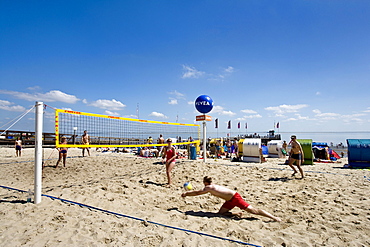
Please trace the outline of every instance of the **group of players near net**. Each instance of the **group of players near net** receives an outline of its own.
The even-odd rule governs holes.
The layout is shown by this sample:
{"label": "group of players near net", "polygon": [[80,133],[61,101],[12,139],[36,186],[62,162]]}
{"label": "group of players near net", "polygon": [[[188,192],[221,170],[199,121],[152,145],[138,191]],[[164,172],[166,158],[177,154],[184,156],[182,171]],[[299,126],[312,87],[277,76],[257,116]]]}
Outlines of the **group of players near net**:
{"label": "group of players near net", "polygon": [[[182,197],[197,196],[209,193],[226,201],[225,202],[218,211],[218,214],[230,217],[242,217],[242,212],[235,213],[229,212],[235,207],[237,207],[252,214],[264,216],[276,221],[281,221],[281,219],[262,209],[254,208],[242,198],[238,192],[219,185],[213,184],[212,177],[205,176],[203,179],[204,188],[200,190],[187,191],[181,194]],[[162,154],[163,164],[165,163],[166,168],[167,182],[166,187],[170,187],[172,183],[171,173],[175,165],[176,159],[178,155],[174,146],[172,146],[172,139],[165,140],[161,134],[158,140],[158,144],[167,144],[158,150],[158,153]],[[292,168],[294,172],[291,176],[295,176],[298,173],[296,168],[292,165],[295,163],[301,175],[301,178],[304,178],[304,174],[301,165],[304,161],[304,154],[301,145],[296,140],[296,136],[293,135],[290,142],[291,148],[289,155],[288,165]],[[67,148],[58,148],[59,152],[59,158],[55,167],[57,167],[62,158],[65,167],[65,161],[67,154]],[[82,143],[89,146],[89,137],[86,130],[82,138]],[[61,144],[67,144],[66,137],[61,137]],[[85,149],[90,156],[89,148],[83,148],[82,153],[84,157]]]}

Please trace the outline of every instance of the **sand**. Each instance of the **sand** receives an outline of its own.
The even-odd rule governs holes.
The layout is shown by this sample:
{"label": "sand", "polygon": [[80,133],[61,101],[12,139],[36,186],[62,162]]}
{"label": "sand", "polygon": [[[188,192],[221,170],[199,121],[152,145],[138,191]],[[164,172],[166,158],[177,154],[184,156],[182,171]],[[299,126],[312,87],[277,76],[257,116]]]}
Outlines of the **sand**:
{"label": "sand", "polygon": [[[178,160],[173,171],[173,185],[170,189],[163,186],[166,181],[165,168],[160,159],[137,157],[131,154],[115,153],[103,153],[91,150],[91,157],[81,157],[81,149],[69,149],[67,167],[52,168],[56,161],[57,152],[52,149],[44,149],[44,156],[47,160],[43,172],[42,193],[93,207],[91,208],[43,196],[40,204],[26,203],[27,193],[0,188],[0,246],[214,246],[240,246],[244,243],[261,246],[370,246],[370,202],[369,198],[370,170],[343,169],[346,159],[341,163],[319,164],[303,167],[307,177],[301,180],[291,177],[292,170],[284,164],[284,159],[268,159],[264,164],[236,162],[209,159],[206,164],[201,160],[194,161],[185,159]],[[213,177],[215,183],[238,191],[246,201],[256,208],[261,208],[283,219],[283,222],[274,222],[268,218],[245,213],[241,219],[222,217],[215,214],[224,201],[209,194],[193,197],[182,198],[183,184],[190,181],[195,189],[203,188],[202,180],[205,175]],[[15,157],[13,148],[0,148],[0,185],[26,191],[34,187],[34,149],[24,149],[22,157]],[[237,207],[232,212],[240,212]]]}

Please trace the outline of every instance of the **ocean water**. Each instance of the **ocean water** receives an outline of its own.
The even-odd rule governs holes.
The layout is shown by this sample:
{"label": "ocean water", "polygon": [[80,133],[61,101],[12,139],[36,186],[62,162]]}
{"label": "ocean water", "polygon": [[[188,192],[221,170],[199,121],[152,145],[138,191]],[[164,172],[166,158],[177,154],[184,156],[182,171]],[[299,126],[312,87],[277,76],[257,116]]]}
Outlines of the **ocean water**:
{"label": "ocean water", "polygon": [[[335,147],[339,144],[344,144],[342,145],[347,146],[346,139],[370,139],[370,131],[352,132],[282,132],[276,131],[275,134],[280,134],[282,140],[290,141],[290,135],[296,135],[298,139],[312,139],[313,142],[327,142],[330,146],[331,142]],[[244,135],[247,133],[233,132],[229,133],[225,132],[207,132],[207,137],[213,138],[220,137],[226,137],[230,136],[233,137],[240,135]],[[262,136],[266,136],[269,134],[266,132],[257,132],[258,135]],[[248,135],[255,133],[248,132]]]}
{"label": "ocean water", "polygon": [[305,132],[285,133],[281,133],[283,141],[284,140],[290,140],[290,136],[294,134],[295,135],[296,135],[298,139],[311,139],[315,142],[325,142],[329,144],[331,143],[335,146],[339,144],[344,144],[342,145],[347,146],[347,139],[370,139],[370,131],[368,132]]}

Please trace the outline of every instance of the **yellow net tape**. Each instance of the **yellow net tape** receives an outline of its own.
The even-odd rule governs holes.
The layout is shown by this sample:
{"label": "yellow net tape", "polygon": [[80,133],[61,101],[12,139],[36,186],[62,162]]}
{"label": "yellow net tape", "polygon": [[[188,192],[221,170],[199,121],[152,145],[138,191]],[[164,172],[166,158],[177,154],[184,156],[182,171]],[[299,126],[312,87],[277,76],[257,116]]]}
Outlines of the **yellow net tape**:
{"label": "yellow net tape", "polygon": [[[173,145],[177,145],[194,144],[199,145],[200,135],[200,125],[196,124],[191,124],[164,122],[120,117],[74,111],[57,109],[55,111],[55,127],[56,147],[79,147],[83,148],[90,147],[131,147],[154,146],[163,146],[168,144],[157,144],[158,135],[162,135],[165,140],[169,138],[173,139]],[[89,144],[83,144],[82,137],[85,130],[89,136]],[[67,144],[60,144],[62,135],[67,138]]]}

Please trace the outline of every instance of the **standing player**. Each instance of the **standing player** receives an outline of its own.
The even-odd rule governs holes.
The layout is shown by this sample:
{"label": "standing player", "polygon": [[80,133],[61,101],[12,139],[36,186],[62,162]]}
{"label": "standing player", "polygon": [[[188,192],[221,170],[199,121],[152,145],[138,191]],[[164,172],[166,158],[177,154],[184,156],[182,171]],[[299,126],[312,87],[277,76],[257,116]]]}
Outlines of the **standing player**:
{"label": "standing player", "polygon": [[171,145],[172,141],[170,138],[168,139],[167,140],[167,146],[164,147],[162,157],[164,160],[166,157],[166,173],[168,181],[167,187],[170,187],[171,183],[172,183],[171,172],[175,165],[175,161],[176,157],[177,157],[175,148]]}
{"label": "standing player", "polygon": [[16,154],[17,158],[19,156],[20,158],[21,154],[22,146],[22,142],[19,138],[18,136],[15,142],[15,146]]}
{"label": "standing player", "polygon": [[[82,144],[85,145],[89,145],[90,141],[90,139],[89,135],[88,135],[86,130],[84,130],[84,134],[82,136]],[[85,150],[86,149],[89,156],[90,156],[89,148],[82,148],[82,154],[84,158]]]}
{"label": "standing player", "polygon": [[297,172],[297,171],[293,165],[294,162],[296,162],[297,167],[301,175],[301,178],[304,178],[304,175],[301,165],[304,161],[304,154],[301,146],[299,142],[297,142],[296,137],[295,135],[292,135],[290,145],[291,143],[291,148],[289,157],[289,161],[288,165],[292,168],[294,172],[292,175],[293,177]]}
{"label": "standing player", "polygon": [[[60,148],[59,149],[59,158],[56,164],[55,168],[57,168],[59,163],[62,159],[63,157],[63,165],[65,168],[66,164],[67,152],[68,148],[64,147]],[[61,137],[61,144],[67,144],[67,140],[65,136]]]}

